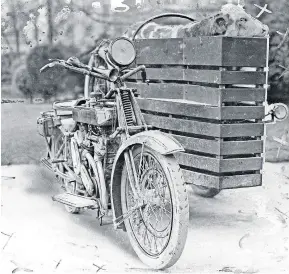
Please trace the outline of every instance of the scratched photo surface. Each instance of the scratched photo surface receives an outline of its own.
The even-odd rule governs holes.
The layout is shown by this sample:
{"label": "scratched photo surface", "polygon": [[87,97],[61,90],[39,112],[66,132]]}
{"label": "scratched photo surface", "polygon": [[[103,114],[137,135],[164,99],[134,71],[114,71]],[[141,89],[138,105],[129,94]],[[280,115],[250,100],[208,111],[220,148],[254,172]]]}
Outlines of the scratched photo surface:
{"label": "scratched photo surface", "polygon": [[[136,60],[122,72],[144,64],[146,68],[146,80],[140,72],[120,83],[137,91],[137,102],[145,121],[180,144],[184,150],[173,154],[188,200],[187,234],[181,254],[174,264],[162,271],[172,273],[288,273],[289,265],[289,117],[279,121],[270,122],[275,105],[281,102],[284,111],[289,105],[289,0],[34,0],[2,0],[1,6],[1,247],[0,273],[46,273],[159,272],[153,265],[145,264],[138,255],[130,241],[128,233],[122,229],[115,229],[117,222],[116,209],[111,204],[105,217],[101,219],[100,210],[81,209],[73,212],[72,208],[52,200],[55,196],[64,192],[51,167],[60,167],[61,163],[51,163],[45,140],[38,132],[37,121],[43,112],[53,111],[53,102],[81,101],[85,94],[85,75],[59,66],[40,73],[40,69],[52,59],[68,60],[68,64],[89,64],[93,52],[105,38],[111,41],[119,37],[131,39],[136,51]],[[109,198],[120,193],[109,193],[113,160],[104,171]],[[102,80],[92,85],[106,92],[111,87]],[[107,69],[107,64],[94,62],[99,69]],[[142,25],[146,20],[162,14],[166,15]],[[138,207],[139,212],[145,212],[143,205]],[[128,221],[134,219],[127,214]],[[173,228],[169,237],[175,234]],[[114,176],[124,176],[119,172]]]}

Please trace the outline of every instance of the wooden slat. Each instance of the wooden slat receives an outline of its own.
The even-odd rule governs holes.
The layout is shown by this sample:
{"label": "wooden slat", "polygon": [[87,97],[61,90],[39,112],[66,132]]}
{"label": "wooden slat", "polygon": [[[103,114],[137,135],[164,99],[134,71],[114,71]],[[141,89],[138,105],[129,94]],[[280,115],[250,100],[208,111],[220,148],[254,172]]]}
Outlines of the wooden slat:
{"label": "wooden slat", "polygon": [[165,65],[174,64],[183,64],[183,50],[182,46],[183,44],[183,39],[135,39],[135,45],[137,53],[136,59],[138,63],[145,64],[161,64]]}
{"label": "wooden slat", "polygon": [[219,168],[220,164],[218,159],[217,158],[213,158],[202,156],[192,154],[182,153],[176,153],[174,154],[177,160],[179,165],[191,167],[208,171],[219,173]]}
{"label": "wooden slat", "polygon": [[211,119],[221,120],[248,119],[263,119],[265,115],[265,110],[263,106],[236,106],[232,107],[228,106],[217,107],[213,106],[197,104],[191,101],[185,100],[170,100],[152,99],[138,98],[138,102],[140,106],[141,110],[158,112],[161,113],[176,115],[180,115],[189,117],[193,117]]}
{"label": "wooden slat", "polygon": [[221,156],[227,155],[258,154],[263,153],[263,140],[234,141],[224,141],[221,139],[217,139],[211,140],[192,137],[183,136],[172,134],[170,135],[178,140],[186,150],[193,151]]}
{"label": "wooden slat", "polygon": [[262,175],[260,174],[252,174],[250,175],[245,175],[227,176],[221,177],[220,184],[220,189],[231,189],[248,187],[252,187],[261,186],[262,184]]}
{"label": "wooden slat", "polygon": [[259,154],[263,153],[263,146],[264,142],[261,140],[249,140],[247,141],[221,141],[220,146],[220,155],[232,155],[251,154]]}
{"label": "wooden slat", "polygon": [[148,98],[156,98],[179,99],[183,99],[190,100],[201,103],[212,105],[221,105],[221,94],[220,89],[216,88],[194,85],[183,84],[167,83],[150,83],[149,85],[141,83],[127,83],[127,87],[136,88],[141,97]]}
{"label": "wooden slat", "polygon": [[224,88],[226,89],[221,89],[222,102],[230,102],[249,101],[264,102],[266,98],[266,90],[263,88]]}
{"label": "wooden slat", "polygon": [[216,155],[220,155],[221,149],[221,145],[220,140],[212,140],[189,137],[172,134],[171,135],[171,136],[178,140],[186,150],[194,151],[212,154]]}
{"label": "wooden slat", "polygon": [[220,171],[218,172],[228,172],[247,171],[252,171],[261,170],[263,165],[263,159],[260,157],[248,157],[244,158],[239,158],[223,159],[219,159],[220,166],[219,164]]}
{"label": "wooden slat", "polygon": [[256,136],[262,136],[264,133],[264,124],[260,123],[248,124],[250,123],[242,124],[244,123],[236,124],[216,124],[204,122],[188,120],[157,116],[149,114],[144,114],[144,117],[147,123],[154,126],[158,128],[175,131],[184,132],[201,135],[223,138],[230,137]]}
{"label": "wooden slat", "polygon": [[170,100],[152,99],[138,98],[138,102],[141,110],[151,111],[168,114],[177,115],[181,115],[190,117],[194,117],[212,119],[221,119],[221,109],[217,107],[205,105],[201,105],[193,104],[193,102],[189,101]]}
{"label": "wooden slat", "polygon": [[141,97],[148,98],[156,98],[179,99],[184,99],[206,104],[217,106],[221,105],[221,103],[226,102],[252,101],[261,102],[265,102],[265,94],[266,92],[264,88],[231,88],[221,89],[217,88],[194,85],[183,84],[167,83],[150,83],[149,85],[141,83],[127,83],[127,86],[131,88],[136,88]]}
{"label": "wooden slat", "polygon": [[222,47],[222,53],[223,51],[222,60],[222,65],[225,66],[263,67],[267,66],[266,62],[267,54],[267,38],[240,38],[226,37],[221,41],[223,42]]}
{"label": "wooden slat", "polygon": [[190,37],[192,38],[178,39],[144,39],[136,40],[137,60],[137,64],[165,64],[169,65],[173,64],[219,66],[265,67],[266,67],[266,62],[267,40],[266,38],[216,37]]}
{"label": "wooden slat", "polygon": [[221,119],[224,120],[244,119],[263,119],[265,116],[265,107],[263,106],[224,106],[226,107],[221,107]]}
{"label": "wooden slat", "polygon": [[[266,73],[259,71],[230,71],[208,70],[186,69],[179,67],[168,67],[166,68],[146,68],[147,78],[149,80],[156,81],[154,80],[185,81],[190,81],[198,83],[219,84],[266,84]],[[140,80],[142,79],[140,72],[130,78]]]}
{"label": "wooden slat", "polygon": [[221,77],[222,77],[219,83],[222,84],[253,84],[251,83],[258,84],[265,84],[266,82],[266,74],[265,72],[257,71],[222,71],[221,73]]}
{"label": "wooden slat", "polygon": [[233,137],[252,136],[263,136],[264,134],[264,124],[262,123],[256,123],[254,124],[224,124],[222,125],[221,134],[220,138]]}
{"label": "wooden slat", "polygon": [[216,176],[210,175],[205,174],[182,169],[182,172],[184,177],[184,181],[189,184],[194,184],[204,186],[206,187],[219,189],[220,187],[220,177]]}
{"label": "wooden slat", "polygon": [[233,172],[251,171],[262,170],[262,162],[263,162],[261,157],[239,158],[225,159],[219,158],[215,158],[191,154],[181,152],[175,154],[177,160],[180,165],[186,166],[190,167],[204,170],[218,173]]}
{"label": "wooden slat", "polygon": [[266,67],[267,38],[246,38],[214,37],[195,37],[183,40],[185,44],[184,51],[184,63],[194,65],[208,65],[221,66]]}
{"label": "wooden slat", "polygon": [[184,178],[185,182],[189,184],[194,184],[203,186],[211,188],[224,189],[231,189],[247,187],[252,187],[261,186],[262,184],[262,175],[260,174],[239,175],[229,176],[224,176],[220,177],[201,173],[196,172],[182,169],[182,171]]}

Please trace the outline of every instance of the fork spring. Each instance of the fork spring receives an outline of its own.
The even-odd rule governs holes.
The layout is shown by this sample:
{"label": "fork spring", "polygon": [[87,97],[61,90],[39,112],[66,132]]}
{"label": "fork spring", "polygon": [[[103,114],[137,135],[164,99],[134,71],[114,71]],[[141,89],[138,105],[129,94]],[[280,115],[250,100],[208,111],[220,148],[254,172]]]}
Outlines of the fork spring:
{"label": "fork spring", "polygon": [[124,111],[125,115],[126,122],[128,126],[133,126],[134,124],[133,116],[132,105],[131,103],[129,91],[125,90],[124,89],[121,93],[121,98]]}

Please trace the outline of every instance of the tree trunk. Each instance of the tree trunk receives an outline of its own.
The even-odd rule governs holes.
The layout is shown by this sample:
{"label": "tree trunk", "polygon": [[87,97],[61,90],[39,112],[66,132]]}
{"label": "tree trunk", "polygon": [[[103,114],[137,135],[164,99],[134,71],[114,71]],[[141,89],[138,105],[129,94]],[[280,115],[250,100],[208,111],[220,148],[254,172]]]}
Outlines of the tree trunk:
{"label": "tree trunk", "polygon": [[3,30],[1,34],[7,45],[9,49],[10,53],[13,53],[13,49],[7,36],[4,32]]}
{"label": "tree trunk", "polygon": [[16,52],[19,56],[20,54],[20,32],[18,28],[17,12],[16,7],[14,1],[15,0],[10,0],[11,8],[11,15],[12,21],[14,32],[16,48]]}
{"label": "tree trunk", "polygon": [[53,37],[54,29],[52,15],[52,0],[46,0],[47,9],[48,17],[48,40],[50,45],[54,44],[53,43]]}
{"label": "tree trunk", "polygon": [[31,104],[33,104],[33,98],[32,91],[29,95],[30,103]]}
{"label": "tree trunk", "polygon": [[36,15],[34,19],[34,23],[33,21],[34,27],[34,38],[36,41],[37,47],[39,44],[39,30],[37,25],[38,19],[38,15]]}
{"label": "tree trunk", "polygon": [[[103,6],[103,11],[102,9],[103,17],[104,19],[107,16],[107,20],[110,21],[110,4],[104,3]],[[103,33],[105,33],[107,37],[107,34],[109,30],[109,26],[110,28],[109,24],[105,23],[103,23]],[[108,13],[109,15],[108,17],[107,15]]]}

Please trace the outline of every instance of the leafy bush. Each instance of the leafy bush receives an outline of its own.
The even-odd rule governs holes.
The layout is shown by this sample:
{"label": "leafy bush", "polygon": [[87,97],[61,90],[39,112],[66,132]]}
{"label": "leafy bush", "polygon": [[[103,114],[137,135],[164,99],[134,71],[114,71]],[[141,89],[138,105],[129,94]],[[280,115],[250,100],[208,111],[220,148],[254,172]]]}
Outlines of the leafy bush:
{"label": "leafy bush", "polygon": [[5,85],[10,85],[13,77],[13,73],[19,66],[19,65],[23,64],[24,61],[23,56],[19,56],[18,54],[11,52],[9,53],[1,54],[1,83]]}
{"label": "leafy bush", "polygon": [[44,100],[48,100],[51,96],[55,96],[61,89],[61,85],[65,74],[65,70],[60,67],[54,67],[40,74],[40,68],[47,64],[49,62],[48,59],[64,59],[64,55],[58,47],[51,47],[47,45],[41,45],[33,48],[27,57],[26,65],[27,69],[28,76],[30,79],[31,87],[31,91],[33,94],[38,93],[42,94]]}
{"label": "leafy bush", "polygon": [[289,101],[289,72],[285,73],[284,76],[280,77],[283,74],[284,70],[280,65],[286,68],[289,67],[289,41],[288,37],[279,49],[278,46],[282,42],[283,36],[277,33],[277,31],[285,33],[287,28],[289,28],[289,0],[246,0],[246,9],[253,15],[258,14],[260,10],[256,8],[253,4],[258,4],[263,7],[267,2],[269,9],[273,12],[270,14],[263,14],[259,19],[264,23],[268,25],[270,29],[270,54],[269,65],[270,69],[269,74],[269,80],[270,88],[268,94],[268,100],[271,102],[276,102],[276,101],[288,103]]}
{"label": "leafy bush", "polygon": [[23,93],[23,94],[26,98],[30,99],[31,104],[33,100],[33,90],[32,86],[33,86],[30,75],[29,74],[27,70],[26,65],[22,65],[16,69],[13,75],[12,84],[12,86],[15,86],[19,91]]}

